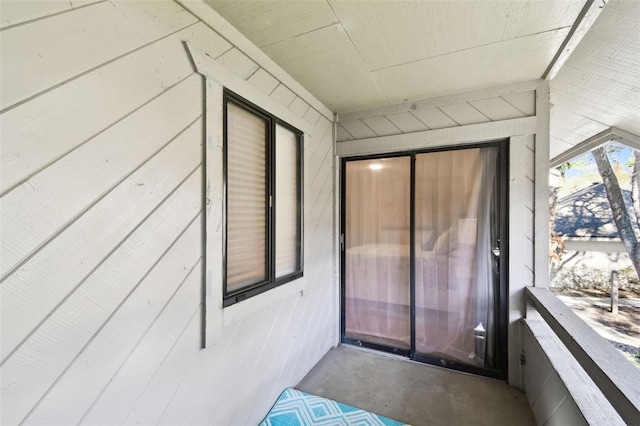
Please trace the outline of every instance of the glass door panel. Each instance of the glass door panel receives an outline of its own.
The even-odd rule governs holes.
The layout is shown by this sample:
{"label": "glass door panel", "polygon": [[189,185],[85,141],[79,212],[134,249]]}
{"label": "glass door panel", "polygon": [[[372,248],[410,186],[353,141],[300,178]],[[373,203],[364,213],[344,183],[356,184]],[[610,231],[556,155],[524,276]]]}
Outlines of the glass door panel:
{"label": "glass door panel", "polygon": [[480,368],[495,368],[496,300],[496,292],[499,287],[495,267],[496,259],[492,248],[498,247],[497,236],[497,184],[496,173],[499,148],[490,147],[416,154],[415,175],[415,354]]}
{"label": "glass door panel", "polygon": [[410,263],[409,259],[410,217],[410,182],[411,156],[391,158],[349,161],[345,163],[345,186],[344,195],[345,205],[344,230],[345,246],[344,313],[345,317],[344,328],[345,338],[358,342],[366,342],[391,348],[411,349],[410,308]]}

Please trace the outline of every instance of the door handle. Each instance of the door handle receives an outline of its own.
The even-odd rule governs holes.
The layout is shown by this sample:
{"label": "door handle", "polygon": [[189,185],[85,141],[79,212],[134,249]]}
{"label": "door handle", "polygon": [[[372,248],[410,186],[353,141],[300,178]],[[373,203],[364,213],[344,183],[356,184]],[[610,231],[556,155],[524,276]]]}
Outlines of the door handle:
{"label": "door handle", "polygon": [[493,248],[492,251],[493,255],[497,258],[500,258],[500,250],[497,246],[496,248]]}

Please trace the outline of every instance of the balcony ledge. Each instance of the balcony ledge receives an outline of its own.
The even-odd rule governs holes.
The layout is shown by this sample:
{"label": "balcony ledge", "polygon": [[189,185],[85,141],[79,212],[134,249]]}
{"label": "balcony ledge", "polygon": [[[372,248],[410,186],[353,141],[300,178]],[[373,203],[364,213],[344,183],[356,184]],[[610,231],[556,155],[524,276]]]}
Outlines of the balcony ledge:
{"label": "balcony ledge", "polygon": [[[605,408],[607,404],[594,404],[594,391],[585,385],[583,378],[575,374],[575,368],[566,364],[566,354],[553,343],[553,339],[546,339],[550,334],[557,337],[601,392],[624,422],[631,424],[640,424],[640,371],[630,363],[611,345],[584,322],[546,288],[526,287],[527,299],[533,309],[528,309],[525,322],[542,347],[550,361],[589,424],[614,424],[615,415]],[[548,332],[541,322],[546,322],[553,333]]]}

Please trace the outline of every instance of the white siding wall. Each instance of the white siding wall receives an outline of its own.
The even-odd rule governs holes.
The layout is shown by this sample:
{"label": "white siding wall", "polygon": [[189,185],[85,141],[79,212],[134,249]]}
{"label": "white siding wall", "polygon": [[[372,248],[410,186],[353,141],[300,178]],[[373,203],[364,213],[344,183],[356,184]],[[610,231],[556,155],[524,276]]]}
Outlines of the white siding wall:
{"label": "white siding wall", "polygon": [[404,103],[391,106],[342,114],[339,117],[337,142],[411,133],[439,129],[460,127],[473,124],[495,122],[518,118],[535,116],[535,92],[529,82],[500,88],[484,89],[466,93]]}
{"label": "white siding wall", "polygon": [[[1,424],[156,424],[256,424],[286,386],[295,385],[335,342],[338,316],[334,292],[333,135],[329,111],[219,19],[202,18],[171,1],[59,1],[19,2],[1,1],[0,35],[2,72],[0,100],[1,140],[1,362]],[[247,90],[263,93],[306,121],[311,129],[305,136],[305,263],[304,292],[268,304],[224,327],[219,342],[201,351],[202,234],[203,80],[194,70],[182,41],[187,41],[243,80]]]}
{"label": "white siding wall", "polygon": [[[536,279],[534,272],[535,255],[547,257],[548,251],[545,244],[535,246],[536,182],[536,148],[548,145],[548,122],[541,122],[536,113],[536,91],[546,88],[545,82],[527,82],[519,84],[480,90],[339,115],[336,150],[339,156],[349,156],[448,146],[510,138],[509,197],[509,316],[508,341],[509,383],[522,389],[524,376],[520,362],[522,329],[520,321],[525,316],[524,286],[533,286]],[[542,170],[545,164],[539,165]]]}
{"label": "white siding wall", "polygon": [[[543,349],[538,339],[552,339],[548,336],[542,337],[534,332],[527,323],[524,328],[523,344],[526,355],[525,374],[525,384],[524,388],[538,425],[588,425],[564,383],[549,360],[545,351],[550,349],[547,342],[547,347]],[[575,361],[569,353],[563,353],[567,360]],[[580,371],[580,366],[570,366]],[[563,349],[561,342],[558,350]],[[534,324],[540,328],[541,324]]]}

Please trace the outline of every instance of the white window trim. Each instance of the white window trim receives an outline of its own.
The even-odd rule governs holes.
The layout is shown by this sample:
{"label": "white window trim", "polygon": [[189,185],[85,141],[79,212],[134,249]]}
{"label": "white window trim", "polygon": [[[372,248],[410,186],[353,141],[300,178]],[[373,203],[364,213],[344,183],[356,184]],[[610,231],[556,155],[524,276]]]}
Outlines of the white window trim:
{"label": "white window trim", "polygon": [[212,346],[221,340],[223,328],[233,324],[259,311],[280,300],[297,295],[304,296],[304,277],[284,284],[230,306],[223,308],[223,215],[224,211],[223,196],[223,88],[225,87],[300,130],[304,133],[304,140],[308,140],[312,128],[310,124],[270,98],[247,82],[217,63],[210,57],[184,42],[185,47],[197,73],[204,77],[205,103],[205,145],[204,152],[205,198],[206,202],[204,246],[205,250],[205,277],[203,329],[203,348]]}

